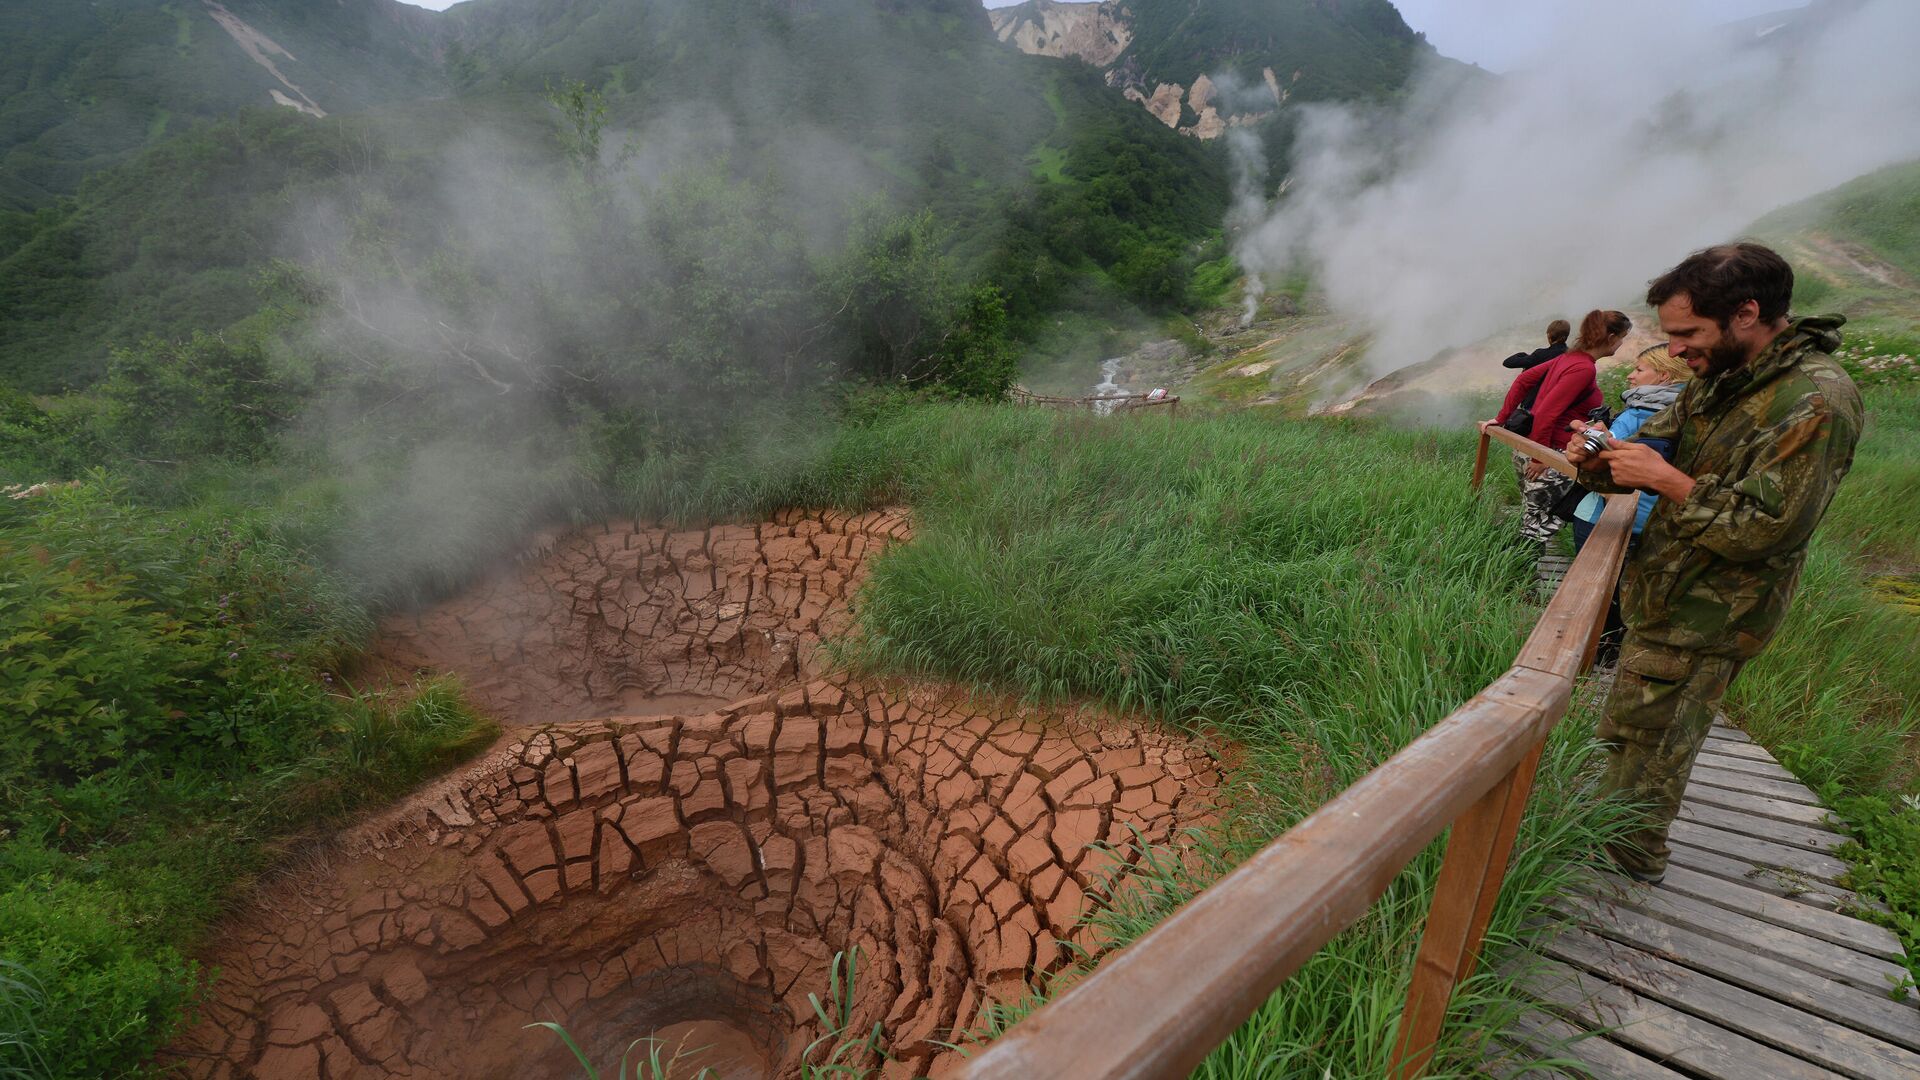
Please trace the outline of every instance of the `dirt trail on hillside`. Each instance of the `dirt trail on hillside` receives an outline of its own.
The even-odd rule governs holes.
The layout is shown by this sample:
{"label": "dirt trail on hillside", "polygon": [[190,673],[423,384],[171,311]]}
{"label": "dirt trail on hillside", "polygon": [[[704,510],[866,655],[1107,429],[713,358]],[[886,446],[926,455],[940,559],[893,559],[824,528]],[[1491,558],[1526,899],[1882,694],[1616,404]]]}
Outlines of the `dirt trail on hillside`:
{"label": "dirt trail on hillside", "polygon": [[673,532],[624,522],[552,538],[539,554],[439,607],[386,625],[380,651],[389,665],[462,673],[480,702],[509,721],[511,736],[483,758],[342,837],[325,861],[279,880],[225,928],[207,962],[223,969],[201,1021],[169,1055],[188,1075],[211,1077],[573,1077],[579,1071],[554,1036],[522,1025],[557,1019],[606,1070],[632,1040],[657,1032],[702,1047],[725,1077],[792,1076],[821,1029],[806,995],[826,997],[834,954],[858,950],[853,1033],[881,1027],[896,1059],[883,1076],[923,1075],[953,1058],[939,1044],[976,1025],[990,1001],[1012,1002],[1072,959],[1066,943],[1098,947],[1077,924],[1092,886],[1119,855],[1095,843],[1173,843],[1206,817],[1220,768],[1208,748],[1075,709],[1041,709],[930,686],[819,674],[818,642],[842,627],[866,558],[908,532],[902,514],[788,514],[761,526]]}

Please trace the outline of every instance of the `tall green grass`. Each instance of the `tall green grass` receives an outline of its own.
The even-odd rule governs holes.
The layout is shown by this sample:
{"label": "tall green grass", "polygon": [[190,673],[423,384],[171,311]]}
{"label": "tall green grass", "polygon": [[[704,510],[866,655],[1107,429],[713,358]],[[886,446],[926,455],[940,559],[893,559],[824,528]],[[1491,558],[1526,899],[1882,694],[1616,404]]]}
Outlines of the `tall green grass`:
{"label": "tall green grass", "polygon": [[1857,843],[1846,852],[1853,866],[1852,885],[1889,909],[1862,913],[1896,928],[1906,944],[1910,966],[1920,975],[1920,662],[1920,619],[1875,589],[1872,581],[1881,575],[1920,582],[1920,386],[1891,384],[1866,389],[1867,424],[1854,464],[1812,545],[1808,565],[1790,614],[1775,642],[1743,672],[1727,698],[1728,712],[1808,783],[1852,826]]}
{"label": "tall green grass", "polygon": [[[1223,731],[1244,749],[1211,856],[1191,866],[1164,860],[1122,889],[1102,928],[1119,944],[1140,935],[1186,897],[1395,752],[1506,669],[1538,612],[1526,596],[1532,566],[1509,544],[1508,510],[1467,490],[1471,433],[1406,431],[1358,423],[1289,422],[1251,413],[1169,423],[1165,418],[1103,421],[1005,409],[951,407],[904,410],[841,433],[803,489],[818,500],[856,504],[899,499],[915,506],[916,540],[877,561],[858,601],[859,627],[839,648],[849,663],[1053,698],[1086,698],[1172,724]],[[1368,917],[1319,954],[1208,1061],[1206,1076],[1367,1076],[1383,1070],[1440,859],[1437,843],[1401,875]],[[1554,736],[1491,940],[1508,943],[1607,827],[1579,777],[1591,724],[1576,719]],[[1472,1075],[1483,1039],[1520,1003],[1501,976],[1483,972],[1460,997],[1437,1075]]]}

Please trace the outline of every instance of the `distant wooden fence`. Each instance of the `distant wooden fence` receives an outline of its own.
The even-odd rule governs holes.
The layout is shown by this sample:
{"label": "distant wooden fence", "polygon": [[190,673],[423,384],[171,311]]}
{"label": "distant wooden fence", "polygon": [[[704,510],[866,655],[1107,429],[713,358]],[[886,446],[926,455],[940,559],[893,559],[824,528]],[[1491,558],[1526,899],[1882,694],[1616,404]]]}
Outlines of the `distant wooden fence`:
{"label": "distant wooden fence", "polygon": [[1147,394],[1130,394],[1106,396],[1065,397],[1035,394],[1020,387],[1014,387],[1010,393],[1010,399],[1017,404],[1051,408],[1066,411],[1099,412],[1102,405],[1108,406],[1107,414],[1165,408],[1170,415],[1177,415],[1180,399],[1177,395],[1165,394],[1159,397],[1152,397]]}
{"label": "distant wooden fence", "polygon": [[[1473,972],[1547,734],[1566,712],[1576,677],[1590,665],[1631,533],[1636,497],[1610,496],[1601,519],[1508,672],[1406,747],[1176,911],[1171,917],[981,1051],[956,1074],[969,1080],[1183,1078],[1325,943],[1361,917],[1407,864],[1448,826],[1452,826],[1399,1029],[1391,1076],[1413,1080],[1429,1065],[1454,988]],[[1561,454],[1501,430],[1491,437],[1564,471],[1570,468]],[[1484,474],[1490,439],[1482,434],[1473,475],[1476,490]]]}

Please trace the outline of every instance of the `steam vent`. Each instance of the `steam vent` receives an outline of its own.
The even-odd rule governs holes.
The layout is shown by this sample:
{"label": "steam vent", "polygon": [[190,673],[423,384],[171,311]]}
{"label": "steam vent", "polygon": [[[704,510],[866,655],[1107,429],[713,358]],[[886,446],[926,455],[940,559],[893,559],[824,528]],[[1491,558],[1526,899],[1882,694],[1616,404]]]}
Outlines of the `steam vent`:
{"label": "steam vent", "polygon": [[822,637],[842,629],[866,558],[909,533],[903,514],[786,513],[767,524],[672,532],[624,522],[550,538],[535,554],[444,605],[389,622],[379,652],[397,670],[454,671],[511,731],[483,758],[342,837],[326,857],[270,885],[224,931],[207,963],[221,972],[199,1022],[169,1055],[188,1075],[207,1077],[577,1077],[581,1072],[554,1034],[524,1025],[557,1020],[609,1075],[632,1040],[655,1034],[691,1051],[674,1075],[711,1067],[721,1079],[798,1076],[803,1054],[824,1032],[807,995],[827,1001],[835,954],[857,955],[850,1033],[882,1028],[892,1057],[881,1076],[938,1074],[990,1002],[1012,1002],[1071,960],[1067,942],[1098,947],[1077,924],[1090,888],[1117,854],[1094,843],[1174,843],[1205,815],[1219,772],[1205,747],[1075,711],[994,702],[933,685],[820,677],[813,657]]}

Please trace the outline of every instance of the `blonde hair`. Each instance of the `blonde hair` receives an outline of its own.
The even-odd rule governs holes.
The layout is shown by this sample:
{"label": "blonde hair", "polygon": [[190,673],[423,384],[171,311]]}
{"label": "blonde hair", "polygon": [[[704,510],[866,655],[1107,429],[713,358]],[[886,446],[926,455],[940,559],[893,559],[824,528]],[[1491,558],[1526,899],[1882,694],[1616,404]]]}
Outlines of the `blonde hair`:
{"label": "blonde hair", "polygon": [[1647,348],[1637,355],[1637,363],[1644,363],[1652,370],[1662,376],[1665,382],[1685,382],[1691,377],[1691,370],[1684,360],[1678,359],[1671,355],[1667,344],[1663,343]]}

